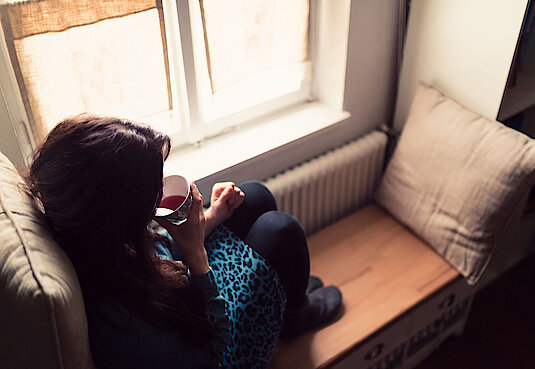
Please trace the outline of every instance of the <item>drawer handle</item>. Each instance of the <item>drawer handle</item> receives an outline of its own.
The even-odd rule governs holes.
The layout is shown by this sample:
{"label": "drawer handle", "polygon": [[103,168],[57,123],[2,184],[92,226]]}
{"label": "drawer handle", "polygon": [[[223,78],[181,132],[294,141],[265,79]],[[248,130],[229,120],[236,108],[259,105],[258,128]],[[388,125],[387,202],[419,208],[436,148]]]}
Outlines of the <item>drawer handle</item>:
{"label": "drawer handle", "polygon": [[441,309],[448,308],[452,306],[455,300],[455,295],[453,294],[451,294],[443,300],[439,305],[440,310]]}
{"label": "drawer handle", "polygon": [[365,356],[365,360],[371,360],[376,358],[381,355],[382,351],[383,351],[384,345],[380,343],[373,347]]}

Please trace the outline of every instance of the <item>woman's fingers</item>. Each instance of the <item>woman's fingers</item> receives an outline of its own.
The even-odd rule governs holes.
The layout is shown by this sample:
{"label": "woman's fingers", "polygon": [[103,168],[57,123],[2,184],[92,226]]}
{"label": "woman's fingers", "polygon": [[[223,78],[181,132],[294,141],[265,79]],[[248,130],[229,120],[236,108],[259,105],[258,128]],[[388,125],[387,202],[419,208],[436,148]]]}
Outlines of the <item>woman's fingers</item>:
{"label": "woman's fingers", "polygon": [[191,191],[193,200],[192,206],[194,205],[197,207],[201,206],[202,208],[202,196],[199,191],[195,183],[195,182],[192,181],[190,184]]}
{"label": "woman's fingers", "polygon": [[243,193],[239,187],[234,187],[234,190],[233,195],[231,199],[228,204],[230,209],[233,210],[240,206],[243,201],[245,197],[245,193]]}
{"label": "woman's fingers", "polygon": [[233,187],[231,187],[229,186],[224,189],[218,199],[218,200],[223,202],[227,202],[232,199],[232,198],[234,191]]}
{"label": "woman's fingers", "polygon": [[218,188],[223,189],[230,186],[230,187],[234,187],[236,183],[229,181],[225,182],[219,182],[214,184],[213,188]]}
{"label": "woman's fingers", "polygon": [[218,182],[213,185],[211,198],[212,202],[218,199],[221,195],[228,187],[233,188],[234,188],[235,184],[234,182]]}
{"label": "woman's fingers", "polygon": [[238,187],[232,186],[234,187],[227,187],[222,193],[218,200],[225,204],[229,211],[236,209],[243,201],[245,194]]}
{"label": "woman's fingers", "polygon": [[245,194],[239,187],[235,186],[234,189],[234,190],[239,197],[244,197],[245,195]]}
{"label": "woman's fingers", "polygon": [[190,184],[191,191],[194,198],[194,199],[197,198],[201,197],[202,199],[202,196],[199,191],[194,181],[191,181]]}
{"label": "woman's fingers", "polygon": [[192,198],[193,199],[192,204],[190,210],[190,216],[194,216],[198,217],[201,215],[205,216],[204,215],[203,204],[203,198],[194,182],[192,181],[190,185],[191,186]]}
{"label": "woman's fingers", "polygon": [[237,208],[243,203],[244,197],[243,195],[243,197],[239,197],[235,198],[233,202],[230,206],[231,211],[232,210],[235,210]]}

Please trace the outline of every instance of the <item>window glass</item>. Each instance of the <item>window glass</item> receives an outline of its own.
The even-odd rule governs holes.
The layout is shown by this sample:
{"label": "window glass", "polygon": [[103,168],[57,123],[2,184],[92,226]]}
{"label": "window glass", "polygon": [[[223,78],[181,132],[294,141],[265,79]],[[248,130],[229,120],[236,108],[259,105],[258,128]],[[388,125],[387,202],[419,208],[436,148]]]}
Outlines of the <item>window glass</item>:
{"label": "window glass", "polygon": [[214,92],[230,86],[246,78],[273,68],[302,63],[307,59],[308,17],[308,0],[232,0],[228,1],[210,0],[201,0],[206,43],[206,52],[209,63],[209,70],[212,86]]}
{"label": "window glass", "polygon": [[[309,0],[76,0],[29,0],[4,2],[0,5],[2,23],[6,44],[29,123],[37,143],[59,121],[67,116],[87,112],[145,121],[160,130],[172,135],[175,143],[196,142],[236,125],[293,104],[305,101],[310,95],[309,28]],[[191,84],[190,76],[196,76]]]}
{"label": "window glass", "polygon": [[78,10],[70,4],[70,12],[65,9],[65,3],[61,1],[31,1],[2,10],[11,17],[5,18],[3,26],[17,78],[28,113],[36,130],[42,137],[60,120],[70,115],[86,112],[136,119],[172,109],[167,69],[166,51],[162,39],[160,14],[154,3],[141,1],[136,5],[131,1],[82,1]]}
{"label": "window glass", "polygon": [[227,1],[209,0],[201,0],[201,9],[207,66],[212,97],[204,112],[207,122],[234,112],[299,90],[304,87],[303,82],[307,79],[309,0],[231,0]]}

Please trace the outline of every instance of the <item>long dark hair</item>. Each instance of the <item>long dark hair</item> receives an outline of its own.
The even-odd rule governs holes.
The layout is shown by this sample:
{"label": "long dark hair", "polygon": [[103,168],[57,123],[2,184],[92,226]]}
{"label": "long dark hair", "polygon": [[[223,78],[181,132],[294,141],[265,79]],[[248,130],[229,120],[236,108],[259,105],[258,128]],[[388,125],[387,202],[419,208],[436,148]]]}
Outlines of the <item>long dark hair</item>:
{"label": "long dark hair", "polygon": [[54,236],[73,262],[80,281],[86,306],[97,311],[102,302],[117,303],[156,326],[177,329],[192,342],[205,343],[214,333],[214,325],[205,312],[201,297],[190,285],[186,267],[180,264],[161,261],[154,253],[154,237],[147,229],[161,196],[163,164],[170,150],[170,138],[145,125],[122,119],[84,114],[63,120],[50,132],[44,143],[36,152],[27,179],[30,192],[43,206],[45,215]]}

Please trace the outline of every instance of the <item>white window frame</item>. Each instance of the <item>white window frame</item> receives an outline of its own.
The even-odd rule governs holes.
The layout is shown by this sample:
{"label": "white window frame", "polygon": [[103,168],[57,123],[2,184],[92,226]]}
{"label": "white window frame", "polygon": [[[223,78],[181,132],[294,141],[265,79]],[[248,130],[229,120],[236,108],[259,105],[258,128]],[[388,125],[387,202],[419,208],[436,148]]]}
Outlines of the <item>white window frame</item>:
{"label": "white window frame", "polygon": [[351,121],[350,114],[343,109],[345,90],[346,70],[350,22],[351,0],[311,0],[311,7],[315,15],[310,21],[314,23],[315,35],[314,46],[311,50],[310,57],[313,62],[312,94],[314,98],[295,105],[266,114],[249,125],[240,125],[226,134],[204,140],[196,144],[183,147],[174,147],[164,169],[164,174],[181,173],[196,181],[202,193],[209,193],[212,182],[232,179],[238,183],[248,180],[265,178],[320,153],[346,140],[359,136],[365,132],[366,128],[360,128]]}
{"label": "white window frame", "polygon": [[[3,150],[5,150],[13,155],[12,159],[16,165],[29,164],[32,152],[38,143],[36,143],[30,130],[28,118],[24,106],[22,98],[11,62],[3,31],[3,27],[0,26],[0,98],[4,101],[0,106],[0,122],[9,122],[11,130],[6,127],[1,130],[4,136],[3,140],[11,145]],[[9,137],[7,140],[5,136]]]}
{"label": "white window frame", "polygon": [[[172,171],[175,167],[185,174],[192,173],[191,179],[207,178],[216,173],[225,173],[226,169],[260,156],[270,161],[269,151],[297,141],[301,141],[301,137],[309,136],[330,126],[337,126],[338,132],[350,132],[354,130],[347,123],[350,114],[342,110],[344,94],[351,0],[310,0],[310,27],[314,30],[309,55],[313,62],[311,90],[313,94],[308,93],[289,103],[287,108],[272,111],[274,105],[265,104],[265,110],[259,109],[254,113],[240,113],[229,116],[227,120],[240,123],[231,130],[228,126],[221,128],[231,132],[220,137],[204,139],[186,128],[177,136],[173,137],[173,150],[166,166]],[[195,126],[195,122],[201,122],[198,109],[199,99],[197,94],[192,94],[191,90],[196,84],[196,74],[187,72],[196,68],[192,53],[186,54],[184,45],[189,41],[184,32],[191,32],[189,13],[181,10],[197,0],[164,0],[164,9],[170,65],[170,78],[179,82],[172,84],[173,106],[178,108],[180,121],[186,123],[181,127]],[[0,43],[0,51],[2,55],[0,62],[6,66],[5,73],[0,73],[0,84],[9,113],[9,120],[19,140],[19,146],[26,161],[35,145],[27,135],[27,118],[7,52],[3,36]],[[193,155],[193,166],[198,166],[216,145],[236,146],[242,144],[244,135],[248,131],[251,137],[255,137],[255,130],[265,124],[277,123],[288,130],[280,137],[262,137],[262,141],[269,139],[269,145],[251,150],[245,150],[238,156],[218,166],[211,165],[202,172],[191,170],[179,158]],[[241,178],[258,177],[259,167],[243,172]],[[286,160],[284,164],[268,163],[269,171],[263,171],[268,175],[279,167],[288,165]],[[169,113],[151,116],[149,122],[159,119],[165,120],[169,119]],[[309,145],[302,150],[303,154],[296,155],[295,159],[314,151]],[[307,113],[313,123],[303,123],[303,119],[307,119]],[[248,120],[254,121],[251,125],[241,124]],[[172,35],[180,35],[180,43]],[[336,133],[337,138],[345,133]],[[317,150],[325,145],[321,144]]]}
{"label": "white window frame", "polygon": [[[184,117],[182,121],[187,131],[172,136],[174,145],[197,143],[207,138],[216,136],[246,122],[250,122],[257,118],[283,108],[313,100],[311,89],[312,62],[306,62],[305,78],[299,90],[267,100],[253,106],[231,112],[214,118],[207,116],[204,112],[215,109],[208,72],[208,68],[205,51],[205,45],[199,0],[163,0],[164,14],[168,14],[165,27],[179,25],[180,34],[173,32],[168,32],[168,51],[180,44],[181,53],[172,51],[169,56],[176,59],[169,61],[179,69],[183,71],[187,95],[189,118]],[[309,15],[309,48],[309,55],[312,55],[315,35],[314,25],[315,9],[313,4],[316,0],[311,0]]]}

